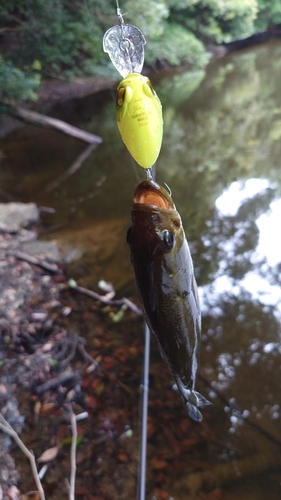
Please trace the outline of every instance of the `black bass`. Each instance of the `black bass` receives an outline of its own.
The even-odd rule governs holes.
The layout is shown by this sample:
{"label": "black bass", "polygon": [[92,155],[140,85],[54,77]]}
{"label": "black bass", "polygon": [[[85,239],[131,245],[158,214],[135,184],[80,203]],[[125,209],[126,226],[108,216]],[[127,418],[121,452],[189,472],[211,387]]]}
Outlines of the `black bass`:
{"label": "black bass", "polygon": [[158,343],[162,357],[168,364],[185,403],[189,416],[196,421],[202,421],[202,416],[198,408],[212,404],[195,390],[195,383],[198,364],[201,330],[201,314],[197,287],[194,275],[192,260],[180,216],[168,191],[153,181],[146,180],[137,187],[134,196],[134,203],[131,210],[132,226],[128,232],[127,239],[131,252],[131,257],[139,297],[147,323]]}

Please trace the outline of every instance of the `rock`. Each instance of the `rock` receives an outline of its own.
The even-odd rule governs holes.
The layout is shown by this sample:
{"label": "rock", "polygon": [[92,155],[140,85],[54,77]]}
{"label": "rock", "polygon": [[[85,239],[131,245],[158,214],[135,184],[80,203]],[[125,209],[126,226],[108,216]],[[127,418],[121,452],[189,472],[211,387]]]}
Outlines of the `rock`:
{"label": "rock", "polygon": [[39,220],[39,211],[35,203],[22,203],[12,202],[10,203],[0,203],[0,226],[6,226],[14,228],[15,231],[27,226]]}
{"label": "rock", "polygon": [[37,240],[33,241],[27,241],[20,244],[20,249],[21,251],[39,259],[40,260],[59,263],[62,260],[60,254],[58,247],[56,243],[52,241],[40,241]]}
{"label": "rock", "polygon": [[[121,288],[125,286],[132,277],[128,246],[125,239],[125,235],[129,224],[128,217],[117,218],[107,221],[99,221],[89,224],[78,231],[71,228],[60,232],[60,238],[57,237],[57,233],[49,234],[49,237],[56,239],[63,262],[67,263],[68,274],[74,279],[77,279],[83,275],[83,286],[91,288],[96,286],[100,276],[106,281],[115,283],[117,292]],[[105,263],[111,264],[106,267]]]}

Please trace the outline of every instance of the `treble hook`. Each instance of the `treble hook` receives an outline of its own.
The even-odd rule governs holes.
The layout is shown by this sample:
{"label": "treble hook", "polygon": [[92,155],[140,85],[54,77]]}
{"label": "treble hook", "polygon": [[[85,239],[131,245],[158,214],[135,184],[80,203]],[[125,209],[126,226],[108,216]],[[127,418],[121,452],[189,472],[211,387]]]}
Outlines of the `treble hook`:
{"label": "treble hook", "polygon": [[164,184],[170,196],[172,196],[172,192],[170,188],[166,182],[164,182]]}

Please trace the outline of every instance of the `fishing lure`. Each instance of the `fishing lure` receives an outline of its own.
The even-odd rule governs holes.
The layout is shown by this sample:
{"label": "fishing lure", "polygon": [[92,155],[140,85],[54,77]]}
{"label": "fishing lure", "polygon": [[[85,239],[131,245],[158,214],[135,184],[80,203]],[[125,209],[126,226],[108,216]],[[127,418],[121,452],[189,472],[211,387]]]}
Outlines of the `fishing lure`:
{"label": "fishing lure", "polygon": [[122,80],[117,89],[117,123],[122,139],[132,156],[140,166],[147,169],[152,167],[158,157],[161,147],[163,131],[162,108],[161,103],[154,90],[149,79],[141,74],[136,73],[132,73]]}
{"label": "fishing lure", "polygon": [[137,163],[145,169],[151,168],[158,157],[161,148],[163,132],[162,108],[161,103],[148,78],[141,75],[144,59],[144,49],[145,39],[141,31],[133,25],[125,24],[120,9],[116,9],[121,23],[109,29],[104,35],[103,44],[104,51],[108,53],[112,62],[123,78],[117,88],[116,111],[117,124],[122,140]]}

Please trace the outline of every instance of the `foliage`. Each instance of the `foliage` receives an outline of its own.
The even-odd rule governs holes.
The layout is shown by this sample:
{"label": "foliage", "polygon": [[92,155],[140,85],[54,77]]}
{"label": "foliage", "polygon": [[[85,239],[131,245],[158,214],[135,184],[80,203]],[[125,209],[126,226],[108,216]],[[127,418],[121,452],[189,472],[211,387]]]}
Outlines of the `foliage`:
{"label": "foliage", "polygon": [[162,36],[156,39],[153,39],[146,49],[146,61],[149,63],[153,63],[155,59],[164,60],[173,65],[178,65],[182,62],[187,60],[190,63],[198,67],[204,67],[209,60],[210,56],[206,51],[201,41],[190,31],[174,23],[172,24],[167,23]]}
{"label": "foliage", "polygon": [[14,100],[21,99],[25,100],[32,99],[36,99],[36,90],[40,83],[40,78],[38,74],[34,73],[31,75],[14,66],[10,61],[4,61],[3,57],[0,54],[0,101],[6,103]]}
{"label": "foliage", "polygon": [[164,21],[169,17],[169,11],[165,1],[161,0],[156,1],[152,0],[144,0],[141,2],[137,2],[133,0],[127,0],[124,4],[124,12],[127,13],[125,17],[126,21],[136,25],[139,29],[145,33],[145,37],[149,40],[159,37],[164,33],[165,25]]}
{"label": "foliage", "polygon": [[257,4],[256,0],[227,0],[220,2],[216,0],[195,0],[185,8],[177,8],[177,2],[171,0],[171,19],[175,19],[179,23],[194,32],[199,38],[208,43],[218,43],[227,42],[251,35],[255,31],[254,24],[257,13]]}
{"label": "foliage", "polygon": [[272,26],[272,23],[276,25],[281,24],[281,4],[279,0],[258,0],[258,14],[256,24],[257,29],[261,30],[265,30]]}
{"label": "foliage", "polygon": [[[33,82],[38,82],[38,74],[34,73],[34,61],[38,61],[44,78],[48,76],[66,79],[87,75],[100,75],[107,76],[115,71],[101,48],[104,31],[117,22],[116,5],[113,0],[76,0],[72,1],[54,0],[2,0],[0,10],[0,47],[3,59],[2,66],[7,64],[18,83],[16,93],[13,86],[10,94],[6,88],[10,97],[35,98]],[[281,23],[281,9],[279,0],[192,0],[146,0],[139,2],[124,0],[120,5],[125,16],[125,20],[137,26],[143,31],[147,41],[146,50],[146,60],[150,65],[158,59],[176,66],[184,60],[198,68],[203,67],[208,61],[209,57],[203,44],[227,42],[247,36],[262,28],[267,28],[271,23]]]}

